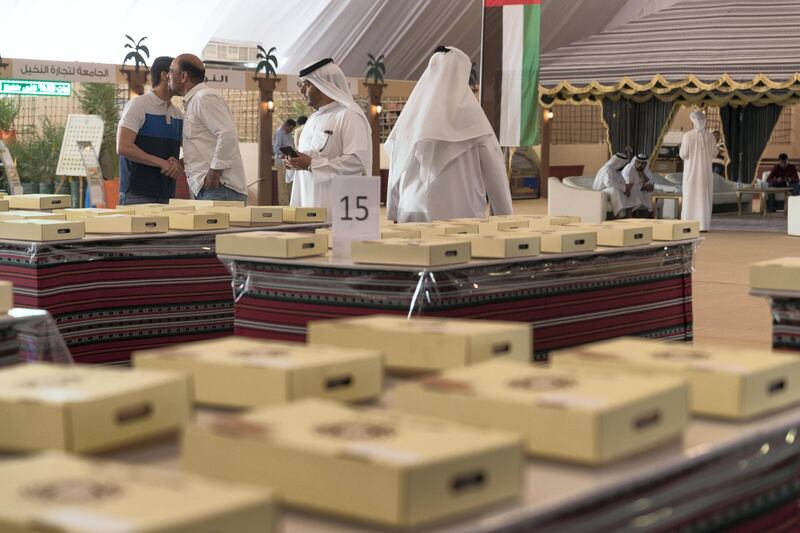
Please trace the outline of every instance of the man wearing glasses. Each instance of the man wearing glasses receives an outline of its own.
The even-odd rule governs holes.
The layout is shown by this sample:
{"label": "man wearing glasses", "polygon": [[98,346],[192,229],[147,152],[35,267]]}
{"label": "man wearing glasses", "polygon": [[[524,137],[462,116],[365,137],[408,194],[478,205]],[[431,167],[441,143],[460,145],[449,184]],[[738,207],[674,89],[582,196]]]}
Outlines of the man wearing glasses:
{"label": "man wearing glasses", "polygon": [[366,115],[352,97],[344,72],[328,57],[301,70],[298,85],[308,105],[317,111],[308,118],[299,140],[297,157],[283,156],[287,169],[287,181],[293,181],[290,205],[309,207],[326,207],[331,213],[330,190],[331,181],[337,175],[370,175],[372,166],[371,131]]}

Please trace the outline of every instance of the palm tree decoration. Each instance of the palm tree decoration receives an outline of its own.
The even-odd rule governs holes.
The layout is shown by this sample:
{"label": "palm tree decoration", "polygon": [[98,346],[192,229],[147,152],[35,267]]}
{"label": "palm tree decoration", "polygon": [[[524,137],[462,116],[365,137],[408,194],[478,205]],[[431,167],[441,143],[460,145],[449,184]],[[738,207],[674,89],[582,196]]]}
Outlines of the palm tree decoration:
{"label": "palm tree decoration", "polygon": [[384,82],[385,67],[384,60],[384,55],[382,54],[376,58],[371,54],[368,53],[369,61],[368,60],[365,76],[365,82],[369,84],[369,79],[373,77],[373,83],[378,84]]}
{"label": "palm tree decoration", "polygon": [[257,58],[259,62],[256,67],[256,75],[263,69],[267,78],[271,76],[277,77],[276,69],[278,65],[277,59],[274,53],[276,51],[276,47],[271,47],[267,52],[261,45],[257,45],[258,51]]}
{"label": "palm tree decoration", "polygon": [[124,35],[130,42],[125,44],[125,48],[132,49],[132,51],[127,53],[123,61],[123,68],[129,59],[135,61],[135,70],[138,71],[140,65],[146,68],[147,66],[144,58],[141,53],[143,53],[149,60],[149,49],[141,43],[148,38],[146,36],[141,38],[138,42],[129,35]]}
{"label": "palm tree decoration", "polygon": [[471,62],[471,68],[469,78],[469,82],[470,87],[475,88],[478,86],[479,80],[475,62]]}

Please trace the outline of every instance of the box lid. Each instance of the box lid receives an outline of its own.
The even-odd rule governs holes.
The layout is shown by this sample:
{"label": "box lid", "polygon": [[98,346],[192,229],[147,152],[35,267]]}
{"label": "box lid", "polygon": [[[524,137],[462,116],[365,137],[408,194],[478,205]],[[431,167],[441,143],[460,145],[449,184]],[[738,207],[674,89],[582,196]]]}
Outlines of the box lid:
{"label": "box lid", "polygon": [[22,402],[29,401],[54,404],[67,404],[94,400],[116,396],[148,387],[155,386],[181,379],[185,379],[182,373],[171,371],[114,368],[62,365],[42,363],[28,363],[10,367],[0,370],[0,401],[11,402]]}
{"label": "box lid", "polygon": [[403,316],[381,315],[370,315],[358,317],[321,321],[333,325],[341,324],[347,326],[363,327],[390,332],[407,331],[428,334],[459,335],[471,336],[504,330],[518,330],[522,328],[529,328],[528,324],[524,323],[498,321],[417,317],[409,319]]}

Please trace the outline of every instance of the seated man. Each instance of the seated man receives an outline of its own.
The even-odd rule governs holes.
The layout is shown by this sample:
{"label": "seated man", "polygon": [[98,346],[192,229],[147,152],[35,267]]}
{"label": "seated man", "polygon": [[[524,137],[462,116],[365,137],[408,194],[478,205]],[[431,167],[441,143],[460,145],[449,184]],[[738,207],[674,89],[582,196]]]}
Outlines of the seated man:
{"label": "seated man", "polygon": [[[789,164],[787,154],[783,153],[779,155],[779,163],[774,166],[767,178],[767,187],[790,187],[793,189],[791,194],[794,195],[800,194],[800,177],[796,168],[794,165]],[[767,208],[768,212],[774,212],[777,207],[775,198],[775,194],[767,194]]]}
{"label": "seated man", "polygon": [[630,215],[630,210],[640,207],[640,195],[632,193],[633,184],[626,183],[621,172],[628,162],[627,155],[620,153],[615,153],[608,161],[597,173],[592,188],[597,191],[602,191],[608,195],[612,206],[612,210],[615,218],[624,218]]}
{"label": "seated man", "polygon": [[638,202],[641,206],[636,210],[650,213],[655,180],[649,168],[648,159],[647,154],[639,154],[629,163],[625,167],[622,172],[626,184],[632,184],[631,196],[638,195]]}
{"label": "seated man", "polygon": [[717,143],[717,154],[712,160],[712,169],[713,173],[718,174],[725,177],[726,173],[726,168],[727,152],[719,130],[713,130],[712,133]]}

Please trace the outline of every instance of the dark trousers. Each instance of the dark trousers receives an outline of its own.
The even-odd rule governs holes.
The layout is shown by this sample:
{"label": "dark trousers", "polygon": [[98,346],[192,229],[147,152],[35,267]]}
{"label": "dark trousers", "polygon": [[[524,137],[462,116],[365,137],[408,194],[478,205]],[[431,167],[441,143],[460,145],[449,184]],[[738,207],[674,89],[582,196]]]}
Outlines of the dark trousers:
{"label": "dark trousers", "polygon": [[[767,194],[767,203],[766,207],[768,212],[775,212],[778,208],[785,209],[785,205],[788,200],[786,198],[782,201],[776,199],[774,194]],[[795,196],[800,194],[800,183],[796,184],[786,185],[792,187],[791,195]]]}

